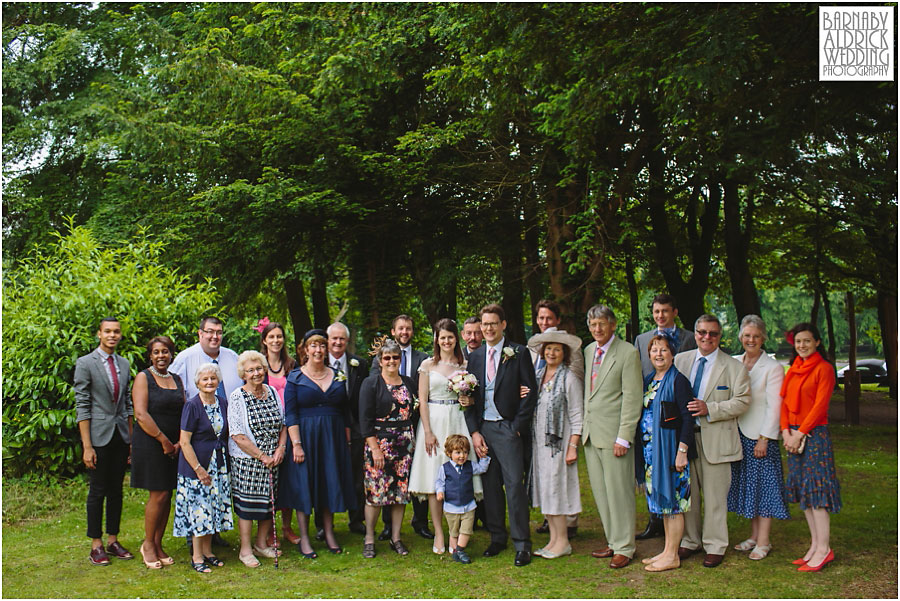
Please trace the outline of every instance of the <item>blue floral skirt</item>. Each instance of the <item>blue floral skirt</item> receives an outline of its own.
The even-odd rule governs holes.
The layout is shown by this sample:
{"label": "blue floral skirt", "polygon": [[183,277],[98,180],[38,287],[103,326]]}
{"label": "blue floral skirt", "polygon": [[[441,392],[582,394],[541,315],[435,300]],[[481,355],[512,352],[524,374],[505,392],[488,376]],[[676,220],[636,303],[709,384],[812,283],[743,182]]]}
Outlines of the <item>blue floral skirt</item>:
{"label": "blue floral skirt", "polygon": [[841,508],[840,487],[836,475],[832,446],[826,425],[814,427],[808,434],[804,453],[798,454],[787,453],[788,475],[785,487],[788,501],[792,503],[799,503],[801,508],[825,509],[831,513],[838,513]]}
{"label": "blue floral skirt", "polygon": [[743,460],[731,463],[732,479],[727,501],[727,510],[750,519],[758,517],[785,519],[790,517],[787,507],[781,458],[778,440],[768,440],[766,455],[762,458],[754,457],[753,452],[756,442],[740,433],[743,455]]}
{"label": "blue floral skirt", "polygon": [[655,492],[652,484],[653,470],[658,468],[652,465],[652,455],[654,442],[652,438],[653,412],[649,406],[642,410],[641,427],[645,468],[645,482],[648,504],[648,508],[651,513],[668,515],[682,513],[690,510],[690,465],[685,466],[682,472],[675,471],[668,466],[662,467],[672,479],[672,486],[674,497],[664,507],[659,494]]}
{"label": "blue floral skirt", "polygon": [[202,536],[232,530],[233,525],[230,478],[226,466],[217,466],[217,453],[213,452],[208,470],[212,480],[210,487],[203,485],[199,479],[178,475],[177,483],[173,535],[177,537],[194,536]]}

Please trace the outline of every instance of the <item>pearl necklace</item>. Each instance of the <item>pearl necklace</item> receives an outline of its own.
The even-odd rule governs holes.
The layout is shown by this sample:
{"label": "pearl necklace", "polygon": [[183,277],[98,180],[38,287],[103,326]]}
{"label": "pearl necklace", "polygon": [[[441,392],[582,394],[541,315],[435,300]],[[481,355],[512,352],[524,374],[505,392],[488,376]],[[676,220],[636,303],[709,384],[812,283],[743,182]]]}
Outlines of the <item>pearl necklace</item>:
{"label": "pearl necklace", "polygon": [[150,365],[148,369],[153,374],[158,377],[163,378],[171,378],[173,374],[166,372],[168,373],[162,373],[157,370],[154,366]]}

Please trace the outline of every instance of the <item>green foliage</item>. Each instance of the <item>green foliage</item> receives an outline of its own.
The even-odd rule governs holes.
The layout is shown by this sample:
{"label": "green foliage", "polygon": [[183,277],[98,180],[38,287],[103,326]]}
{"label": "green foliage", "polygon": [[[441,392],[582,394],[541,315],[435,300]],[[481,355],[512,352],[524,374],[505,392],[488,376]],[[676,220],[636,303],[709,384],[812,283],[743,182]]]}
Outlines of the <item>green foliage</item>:
{"label": "green foliage", "polygon": [[74,361],[97,346],[96,334],[100,318],[113,315],[120,320],[123,336],[117,352],[130,361],[133,374],[147,365],[145,343],[155,335],[170,335],[179,350],[196,342],[197,316],[216,310],[217,295],[211,281],[190,285],[186,277],[160,263],[163,246],[143,233],[138,239],[117,243],[111,240],[100,241],[87,227],[76,227],[70,222],[68,230],[53,234],[54,242],[44,251],[37,250],[3,273],[4,318],[3,389],[3,467],[5,472],[41,471],[46,473],[71,474],[80,468],[73,385]]}

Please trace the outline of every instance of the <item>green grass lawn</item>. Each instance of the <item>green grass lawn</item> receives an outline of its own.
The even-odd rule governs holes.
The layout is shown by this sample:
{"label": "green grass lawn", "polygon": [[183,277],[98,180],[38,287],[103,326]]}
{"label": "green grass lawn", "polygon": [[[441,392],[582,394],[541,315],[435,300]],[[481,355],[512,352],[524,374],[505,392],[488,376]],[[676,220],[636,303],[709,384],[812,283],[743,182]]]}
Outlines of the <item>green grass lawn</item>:
{"label": "green grass lawn", "polygon": [[[679,570],[655,574],[645,573],[639,561],[621,570],[610,570],[604,561],[592,559],[589,553],[603,542],[602,530],[581,461],[583,511],[573,556],[551,561],[536,558],[528,568],[514,568],[511,549],[490,560],[480,555],[488,541],[485,533],[478,530],[469,546],[475,562],[467,567],[430,553],[430,543],[410,532],[407,518],[402,537],[411,549],[409,557],[397,557],[385,543],[377,543],[378,558],[368,561],[361,559],[361,537],[347,532],[345,515],[338,522],[338,537],[347,552],[334,557],[318,542],[319,559],[304,560],[290,547],[276,570],[269,559],[257,570],[246,569],[238,560],[236,548],[218,553],[227,565],[211,574],[197,574],[190,569],[185,544],[167,535],[165,544],[178,563],[160,570],[147,570],[139,560],[115,561],[108,567],[94,567],[88,563],[89,540],[84,536],[86,483],[77,480],[64,485],[5,479],[3,490],[3,596],[9,598],[87,597],[154,598],[340,597],[543,598],[626,597],[654,598],[769,597],[808,598],[857,597],[897,598],[897,424],[856,427],[831,425],[845,510],[832,518],[832,543],[837,559],[820,573],[798,573],[789,562],[804,553],[808,543],[808,529],[798,506],[791,506],[792,519],[773,526],[773,551],[766,560],[754,562],[741,553],[729,551],[722,566],[712,570],[701,567],[702,555],[689,558]],[[144,492],[127,489],[121,540],[136,556],[141,539]],[[729,515],[731,544],[747,538],[749,521]],[[637,559],[655,553],[662,547],[662,538],[638,543]],[[646,523],[645,503],[638,501],[638,528]],[[546,542],[546,535],[534,535],[535,548]],[[236,545],[237,531],[231,531],[224,538]],[[538,526],[541,515],[532,512],[532,528]]]}

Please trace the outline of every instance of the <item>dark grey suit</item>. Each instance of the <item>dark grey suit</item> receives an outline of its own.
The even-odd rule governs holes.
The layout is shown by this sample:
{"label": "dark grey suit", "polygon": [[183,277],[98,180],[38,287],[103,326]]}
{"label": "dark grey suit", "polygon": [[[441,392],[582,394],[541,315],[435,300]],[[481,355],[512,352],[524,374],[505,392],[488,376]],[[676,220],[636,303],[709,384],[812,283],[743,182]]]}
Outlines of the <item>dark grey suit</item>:
{"label": "dark grey suit", "polygon": [[[485,440],[492,460],[488,470],[482,476],[486,524],[491,536],[491,542],[503,545],[507,542],[505,513],[508,505],[510,532],[516,551],[531,551],[528,500],[524,483],[524,438],[530,431],[530,424],[537,400],[537,387],[534,370],[528,349],[521,345],[504,340],[503,348],[512,348],[515,352],[514,358],[503,359],[504,353],[500,351],[501,359],[494,380],[494,403],[502,419],[498,421],[484,420],[487,346],[483,346],[470,354],[467,370],[478,378],[479,384],[475,391],[474,404],[464,412],[470,433],[480,433]],[[524,385],[531,390],[525,398],[521,398],[520,389]]]}
{"label": "dark grey suit", "polygon": [[74,388],[76,403],[76,422],[90,420],[90,441],[96,453],[96,468],[89,470],[89,491],[86,504],[87,514],[87,537],[101,539],[103,504],[106,499],[106,533],[115,535],[119,533],[122,505],[122,486],[128,460],[131,437],[129,430],[129,419],[134,415],[129,387],[130,377],[130,364],[122,356],[112,355],[118,370],[119,396],[115,399],[113,386],[110,380],[108,364],[96,349],[87,355],[78,358],[75,365]]}
{"label": "dark grey suit", "polygon": [[[658,332],[658,327],[639,335],[634,342],[634,346],[639,350],[643,377],[646,378],[650,373],[655,373],[655,369],[650,361],[647,347],[650,341]],[[694,335],[692,331],[682,328],[677,328],[677,334],[679,341],[678,347],[675,349],[674,354],[689,350],[696,349],[697,347]]]}

